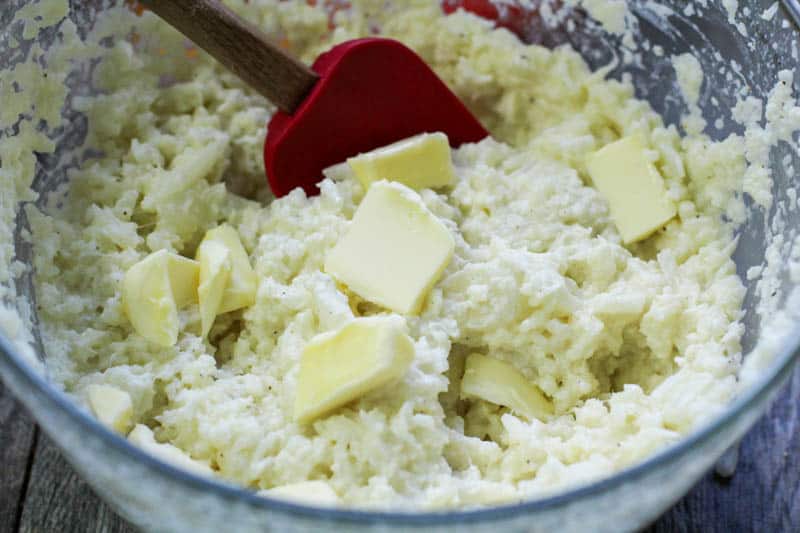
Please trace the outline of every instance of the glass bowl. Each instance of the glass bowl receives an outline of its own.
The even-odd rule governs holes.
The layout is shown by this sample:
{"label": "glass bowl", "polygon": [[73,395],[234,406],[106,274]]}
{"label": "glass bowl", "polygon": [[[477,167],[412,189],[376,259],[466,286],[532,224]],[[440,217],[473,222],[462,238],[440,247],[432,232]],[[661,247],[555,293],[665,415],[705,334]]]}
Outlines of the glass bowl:
{"label": "glass bowl", "polygon": [[[798,209],[781,209],[774,203],[768,213],[753,207],[741,229],[734,259],[747,288],[744,311],[743,353],[749,354],[767,340],[768,348],[744,359],[749,376],[736,400],[681,441],[610,477],[549,497],[524,503],[476,510],[408,513],[378,512],[316,508],[269,499],[225,482],[195,476],[152,458],[100,424],[46,379],[46,356],[38,336],[32,273],[22,268],[14,279],[1,280],[3,301],[23,317],[21,323],[0,319],[0,376],[87,482],[128,521],[148,531],[250,531],[399,530],[413,527],[433,531],[585,531],[588,523],[593,531],[628,531],[643,527],[676,502],[754,424],[789,375],[798,357],[800,328],[785,327],[796,317],[797,300],[784,295],[770,316],[759,313],[759,290],[748,270],[764,262],[769,244],[780,238],[792,243],[800,226]],[[686,110],[669,56],[689,52],[699,59],[706,77],[701,91],[700,106],[711,137],[717,140],[742,129],[731,116],[737,90],[744,88],[752,95],[764,99],[777,82],[780,70],[789,69],[797,83],[798,2],[740,1],[736,14],[729,13],[730,2],[710,2],[708,8],[690,8],[681,0],[672,0],[657,4],[647,1],[629,1],[631,34],[609,33],[579,9],[571,22],[550,27],[533,17],[522,27],[512,19],[522,37],[551,47],[569,42],[595,69],[614,61],[610,77],[631,76],[639,97],[647,99],[668,123],[681,127],[681,116]],[[25,239],[27,220],[18,203],[46,201],[47,193],[65,182],[72,159],[58,157],[81,143],[86,126],[68,101],[61,114],[71,120],[49,134],[58,147],[54,155],[36,154],[35,198],[0,198],[0,208],[15,215],[1,220],[14,234],[0,232],[0,239],[13,239],[15,259],[30,265],[32,251]],[[26,58],[34,42],[46,49],[57,39],[55,26],[27,37],[19,24],[12,24],[16,12],[27,4],[24,0],[6,0],[0,10],[0,71],[8,71]],[[798,186],[798,178],[785,171],[784,157],[797,164],[796,144],[784,142],[772,148],[773,198],[783,198]],[[98,0],[71,3],[70,16],[80,30],[91,27],[98,11],[113,2]],[[777,271],[779,294],[788,295],[799,285],[784,257],[772,257],[769,262]],[[77,71],[65,81],[72,94],[78,94],[86,79]],[[20,131],[14,126],[0,131],[0,142]],[[516,16],[501,10],[501,18]]]}

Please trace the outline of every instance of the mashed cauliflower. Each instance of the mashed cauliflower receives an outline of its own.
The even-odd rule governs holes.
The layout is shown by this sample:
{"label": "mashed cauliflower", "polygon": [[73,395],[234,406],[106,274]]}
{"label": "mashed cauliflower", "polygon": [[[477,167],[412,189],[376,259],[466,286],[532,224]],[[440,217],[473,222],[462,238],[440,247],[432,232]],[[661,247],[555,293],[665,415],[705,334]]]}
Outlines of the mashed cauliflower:
{"label": "mashed cauliflower", "polygon": [[[134,421],[151,427],[157,440],[178,448],[219,476],[257,491],[305,481],[326,481],[344,505],[379,508],[441,508],[517,501],[611,474],[675,441],[727,403],[735,392],[743,326],[738,322],[744,290],[731,257],[735,244],[731,228],[720,221],[724,200],[698,191],[708,182],[741,179],[746,161],[733,150],[708,148],[708,138],[683,138],[633,94],[632,87],[592,72],[575,51],[524,45],[511,34],[463,12],[444,17],[434,0],[403,1],[403,10],[385,10],[381,1],[354,1],[351,11],[335,14],[336,29],[329,30],[329,13],[301,2],[231,0],[228,4],[276,36],[308,62],[335,42],[375,32],[402,40],[420,54],[490,129],[493,137],[455,150],[456,185],[441,192],[422,190],[423,202],[455,235],[455,255],[417,317],[406,317],[417,356],[400,384],[373,392],[307,426],[291,421],[300,353],[309,340],[354,318],[381,312],[350,293],[322,270],[325,255],[343,234],[365,192],[355,180],[323,180],[319,197],[306,197],[300,189],[276,201],[265,190],[261,149],[272,107],[154,17],[113,9],[94,31],[131,36],[114,42],[93,75],[97,93],[74,102],[89,117],[88,145],[101,153],[74,172],[58,207],[26,210],[33,235],[39,314],[51,377],[85,403],[91,385],[111,385],[131,395]],[[129,267],[153,251],[165,249],[191,257],[205,232],[225,222],[237,229],[260,281],[254,306],[218,317],[207,341],[201,337],[197,309],[186,309],[177,345],[161,348],[135,333],[120,306],[121,280]],[[646,141],[680,214],[661,231],[641,243],[624,247],[603,198],[588,182],[585,157],[608,142],[636,134]],[[553,401],[556,415],[550,422],[528,421],[490,403],[458,399],[465,356],[474,351],[510,362]]]}

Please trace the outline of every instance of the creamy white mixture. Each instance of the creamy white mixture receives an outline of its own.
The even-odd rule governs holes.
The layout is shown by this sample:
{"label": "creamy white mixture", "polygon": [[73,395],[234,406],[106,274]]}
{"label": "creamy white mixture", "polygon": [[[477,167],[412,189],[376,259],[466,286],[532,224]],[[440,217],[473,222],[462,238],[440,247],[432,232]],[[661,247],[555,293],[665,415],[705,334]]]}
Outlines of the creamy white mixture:
{"label": "creamy white mixture", "polygon": [[[384,2],[357,1],[330,32],[328,14],[303,2],[227,2],[309,61],[333,43],[378,29],[416,49],[491,131],[493,138],[455,150],[456,185],[440,192],[422,191],[423,201],[456,238],[456,254],[417,317],[407,317],[417,356],[400,384],[374,392],[309,425],[298,425],[291,416],[300,353],[311,337],[381,310],[359,299],[321,270],[325,255],[345,231],[364,192],[356,181],[322,181],[320,196],[308,198],[299,190],[273,201],[265,190],[261,152],[266,123],[274,109],[154,17],[115,9],[95,28],[93,38],[125,34],[106,51],[93,80],[102,93],[74,102],[90,118],[88,145],[104,153],[74,173],[58,207],[26,210],[33,236],[38,304],[50,376],[83,402],[89,385],[110,384],[131,394],[135,420],[221,476],[256,490],[309,480],[325,480],[345,506],[447,507],[515,501],[608,475],[675,441],[724,406],[736,393],[740,354],[742,286],[731,258],[736,242],[719,215],[742,212],[741,200],[732,199],[748,171],[742,137],[716,144],[697,132],[683,138],[633,94],[632,87],[591,72],[575,51],[522,45],[515,37],[463,12],[444,17],[435,1],[416,0],[395,13],[376,8]],[[237,229],[260,280],[255,306],[218,317],[207,342],[200,337],[197,309],[185,311],[178,345],[160,348],[134,332],[120,303],[120,281],[129,267],[153,251],[165,249],[191,257],[206,230],[225,222]],[[650,239],[624,247],[603,199],[590,185],[584,161],[596,149],[629,134],[642,137],[678,208],[679,216]],[[474,351],[510,362],[553,401],[556,417],[529,421],[493,404],[457,398],[464,357]],[[40,138],[27,125],[16,142],[0,144],[0,158],[24,195],[33,163],[26,155]],[[675,63],[691,104],[696,104],[700,72],[690,58]],[[33,100],[50,102],[53,122],[64,95],[56,75]],[[102,50],[88,46],[78,52],[89,58]],[[4,326],[24,330],[9,313]],[[763,185],[756,175],[748,182],[753,192]]]}

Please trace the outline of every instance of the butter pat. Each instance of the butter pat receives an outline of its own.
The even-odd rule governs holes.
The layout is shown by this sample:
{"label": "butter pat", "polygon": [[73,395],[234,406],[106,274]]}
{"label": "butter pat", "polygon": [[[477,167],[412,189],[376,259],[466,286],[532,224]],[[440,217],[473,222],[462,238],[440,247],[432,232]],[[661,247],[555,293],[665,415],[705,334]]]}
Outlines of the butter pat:
{"label": "butter pat", "polygon": [[255,303],[257,288],[257,276],[251,265],[246,251],[235,229],[227,225],[222,225],[207,232],[202,243],[213,242],[220,244],[228,251],[231,263],[231,270],[229,280],[224,292],[219,310],[220,314],[251,306]]}
{"label": "butter pat", "polygon": [[465,370],[461,385],[461,398],[477,398],[494,404],[508,407],[514,412],[530,419],[546,420],[553,412],[553,407],[538,388],[527,380],[524,375],[509,363],[479,354],[475,353],[466,357]]}
{"label": "butter pat", "polygon": [[126,392],[114,387],[106,385],[90,385],[87,389],[89,404],[96,417],[105,425],[122,434],[126,434],[131,427],[133,415],[133,407],[130,395]]}
{"label": "butter pat", "polygon": [[322,172],[325,178],[338,182],[350,180],[355,178],[353,171],[349,164],[345,161],[325,168]]}
{"label": "butter pat", "polygon": [[415,348],[406,331],[405,319],[398,316],[378,316],[355,319],[336,331],[320,334],[309,342],[302,353],[297,381],[294,409],[294,420],[300,423],[307,423],[370,392],[402,377],[406,372],[415,354]]}
{"label": "butter pat", "polygon": [[196,474],[211,475],[213,472],[207,464],[193,459],[180,449],[170,444],[157,442],[151,429],[144,425],[138,423],[128,436],[129,443],[130,442],[156,458],[174,466],[191,472]]}
{"label": "butter pat", "polygon": [[664,225],[676,215],[676,207],[667,195],[662,177],[652,162],[646,158],[644,145],[635,137],[627,137],[606,146],[588,157],[587,168],[596,189],[604,196],[609,204],[611,215],[626,245],[643,239]]}
{"label": "butter pat", "polygon": [[397,181],[415,189],[444,187],[454,184],[455,177],[448,137],[442,133],[424,133],[354,157],[346,161],[366,191],[372,183],[382,180]]}
{"label": "butter pat", "polygon": [[336,492],[331,488],[329,484],[323,481],[306,481],[276,487],[268,490],[260,491],[259,495],[287,500],[297,503],[327,506],[332,506],[341,502]]}
{"label": "butter pat", "polygon": [[454,239],[445,226],[426,208],[418,194],[401,184],[383,181],[373,184],[359,206],[347,232],[326,257],[324,269],[362,298],[401,314],[417,314],[427,294],[440,277],[451,259],[454,248]]}
{"label": "butter pat", "polygon": [[169,252],[162,250],[151,254],[128,270],[123,281],[122,300],[125,311],[135,330],[145,338],[162,346],[171,346],[176,343],[179,330],[178,309],[197,300],[197,291],[199,276],[199,263]]}
{"label": "butter pat", "polygon": [[203,241],[197,251],[197,259],[200,264],[198,295],[203,337],[207,335],[211,328],[216,317],[220,312],[223,296],[231,274],[231,261],[228,249],[216,241]]}

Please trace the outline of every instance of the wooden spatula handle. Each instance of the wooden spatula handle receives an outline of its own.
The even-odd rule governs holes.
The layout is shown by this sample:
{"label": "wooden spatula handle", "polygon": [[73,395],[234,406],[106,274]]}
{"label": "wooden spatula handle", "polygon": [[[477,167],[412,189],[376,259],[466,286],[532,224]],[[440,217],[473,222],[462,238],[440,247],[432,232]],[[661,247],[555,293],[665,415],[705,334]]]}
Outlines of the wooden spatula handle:
{"label": "wooden spatula handle", "polygon": [[282,110],[289,113],[294,111],[317,81],[319,76],[301,62],[271,43],[264,33],[242,19],[217,0],[140,0],[143,4],[207,52]]}

